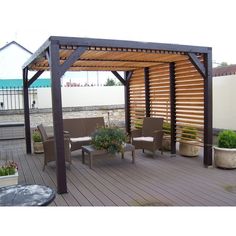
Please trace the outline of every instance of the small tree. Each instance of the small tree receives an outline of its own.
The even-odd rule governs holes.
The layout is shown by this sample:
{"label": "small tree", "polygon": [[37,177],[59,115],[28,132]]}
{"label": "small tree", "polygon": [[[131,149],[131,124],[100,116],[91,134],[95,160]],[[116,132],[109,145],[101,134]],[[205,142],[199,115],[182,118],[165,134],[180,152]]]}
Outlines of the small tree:
{"label": "small tree", "polygon": [[105,86],[115,86],[116,85],[115,80],[108,78],[105,84]]}

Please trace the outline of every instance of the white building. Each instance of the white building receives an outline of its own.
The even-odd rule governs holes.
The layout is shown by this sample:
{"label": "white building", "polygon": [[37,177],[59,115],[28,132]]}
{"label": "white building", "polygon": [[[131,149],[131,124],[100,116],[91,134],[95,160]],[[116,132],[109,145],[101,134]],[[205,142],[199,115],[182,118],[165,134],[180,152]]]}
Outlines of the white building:
{"label": "white building", "polygon": [[22,66],[25,62],[32,54],[30,51],[21,45],[14,41],[13,41],[0,48],[0,79],[21,79],[22,77]]}

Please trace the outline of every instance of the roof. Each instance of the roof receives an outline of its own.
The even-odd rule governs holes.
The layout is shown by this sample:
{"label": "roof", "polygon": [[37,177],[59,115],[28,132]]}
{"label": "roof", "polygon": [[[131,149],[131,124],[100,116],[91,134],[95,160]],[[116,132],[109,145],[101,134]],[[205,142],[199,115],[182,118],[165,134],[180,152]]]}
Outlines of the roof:
{"label": "roof", "polygon": [[212,49],[208,47],[204,47],[180,45],[155,43],[132,41],[114,40],[104,39],[82,38],[65,37],[51,36],[31,57],[23,66],[23,69],[27,67],[28,69],[37,71],[42,70],[50,70],[48,59],[50,56],[50,48],[54,48],[59,53],[60,63],[61,65],[70,58],[72,59],[73,63],[69,65],[68,71],[128,71],[152,66],[164,63],[176,62],[182,60],[188,59],[188,53],[196,53],[196,55],[203,53],[208,53]]}
{"label": "roof", "polygon": [[222,66],[213,68],[213,77],[223,76],[232,75],[236,74],[236,64],[232,65],[226,66]]}
{"label": "roof", "polygon": [[0,48],[0,52],[1,51],[13,44],[17,45],[18,46],[24,50],[25,51],[31,54],[33,54],[33,53],[18,43],[14,41],[13,41],[9,43],[8,43],[2,47]]}
{"label": "roof", "polygon": [[[23,80],[21,79],[0,79],[0,89],[3,88],[22,88],[23,86]],[[39,79],[35,81],[31,86],[31,88],[46,87],[51,87],[51,80],[49,79]]]}

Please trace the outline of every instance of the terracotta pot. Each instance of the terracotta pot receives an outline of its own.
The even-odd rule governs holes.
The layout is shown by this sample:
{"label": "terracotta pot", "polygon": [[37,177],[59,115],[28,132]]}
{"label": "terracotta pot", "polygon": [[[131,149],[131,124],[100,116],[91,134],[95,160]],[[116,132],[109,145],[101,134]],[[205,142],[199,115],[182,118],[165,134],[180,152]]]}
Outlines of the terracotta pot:
{"label": "terracotta pot", "polygon": [[184,142],[180,142],[179,147],[179,154],[183,156],[190,157],[195,157],[199,155],[199,147],[195,145],[199,143],[196,141],[186,141]]}
{"label": "terracotta pot", "polygon": [[236,167],[236,149],[224,148],[214,147],[214,157],[215,165],[220,168],[231,169],[235,169]]}
{"label": "terracotta pot", "polygon": [[38,154],[43,153],[44,153],[43,144],[42,142],[33,142],[34,153]]}

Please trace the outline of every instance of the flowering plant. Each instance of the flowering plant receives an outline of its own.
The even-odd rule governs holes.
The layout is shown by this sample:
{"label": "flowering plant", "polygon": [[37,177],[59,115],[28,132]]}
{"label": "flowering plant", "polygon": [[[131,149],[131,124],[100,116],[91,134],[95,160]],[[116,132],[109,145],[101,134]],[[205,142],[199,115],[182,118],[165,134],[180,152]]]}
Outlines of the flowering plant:
{"label": "flowering plant", "polygon": [[0,167],[0,176],[13,175],[17,172],[18,168],[17,164],[13,161],[10,161],[6,163]]}

